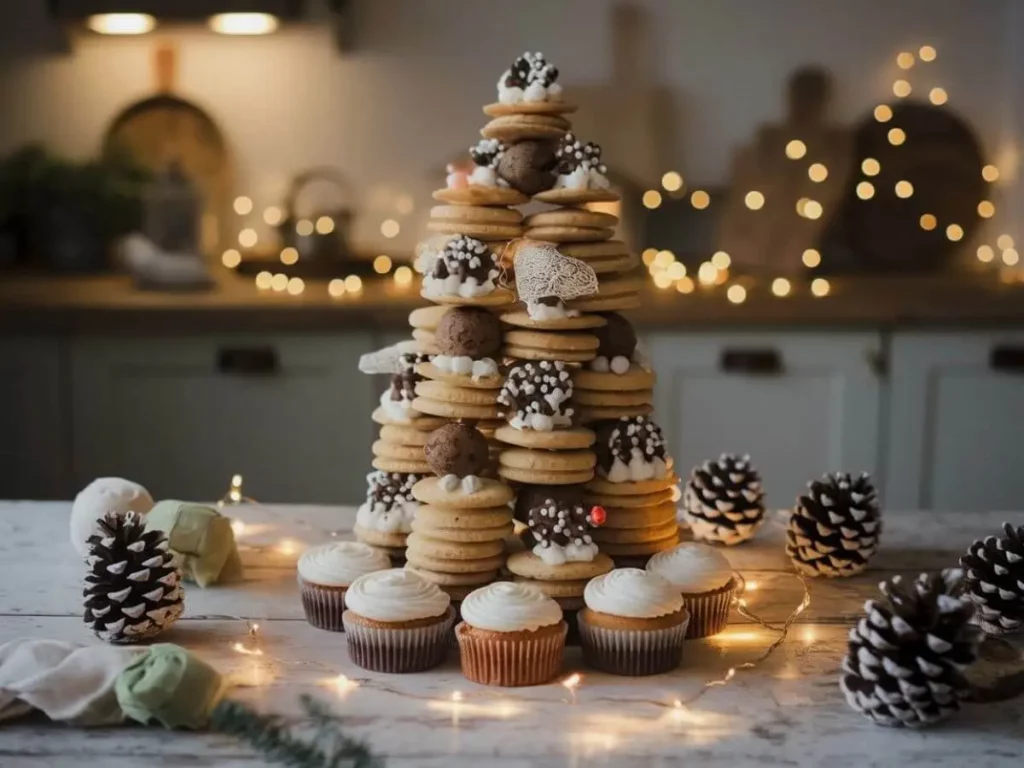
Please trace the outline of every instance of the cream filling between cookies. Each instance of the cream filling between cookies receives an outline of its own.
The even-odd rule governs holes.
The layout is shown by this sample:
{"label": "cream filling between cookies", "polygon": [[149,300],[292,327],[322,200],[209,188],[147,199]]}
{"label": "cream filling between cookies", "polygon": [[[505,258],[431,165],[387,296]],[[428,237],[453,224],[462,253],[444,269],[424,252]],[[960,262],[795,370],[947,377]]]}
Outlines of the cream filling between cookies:
{"label": "cream filling between cookies", "polygon": [[447,492],[454,492],[459,488],[465,495],[471,495],[481,489],[482,485],[481,479],[475,475],[468,475],[460,479],[456,474],[448,474],[439,478],[438,482],[440,487]]}
{"label": "cream filling between cookies", "polygon": [[408,533],[412,532],[411,523],[419,505],[417,501],[404,501],[392,506],[377,502],[371,504],[367,501],[358,508],[356,522],[358,526],[365,529],[388,533]]}
{"label": "cream filling between cookies", "polygon": [[468,183],[472,186],[477,186],[489,188],[508,188],[510,184],[496,174],[496,170],[490,167],[477,165],[467,176]]}
{"label": "cream filling between cookies", "polygon": [[442,279],[427,275],[423,281],[423,292],[426,297],[433,298],[444,296],[460,296],[464,298],[473,298],[487,295],[493,292],[496,287],[493,277],[489,277],[485,282],[481,283],[474,277],[466,277],[464,281],[457,275],[451,275]]}
{"label": "cream filling between cookies", "polygon": [[488,358],[476,360],[468,356],[454,356],[439,354],[432,357],[432,362],[439,370],[456,375],[469,376],[475,381],[498,374],[498,366],[495,360]]}
{"label": "cream filling between cookies", "polygon": [[509,86],[505,84],[512,70],[506,70],[497,83],[498,97],[499,102],[503,104],[510,104],[531,103],[551,101],[560,101],[563,89],[560,84],[555,83],[545,86],[539,82],[530,83],[525,89],[517,86]]}
{"label": "cream filling between cookies", "polygon": [[538,544],[532,550],[533,554],[540,558],[545,564],[555,566],[564,564],[568,562],[591,562],[599,552],[597,545],[593,543],[570,544],[564,545],[550,543],[546,546]]}
{"label": "cream filling between cookies", "polygon": [[606,373],[611,372],[619,375],[623,375],[629,372],[632,362],[627,356],[618,355],[610,358],[606,356],[600,355],[593,359],[589,365],[590,369],[596,372]]}
{"label": "cream filling between cookies", "polygon": [[527,302],[527,312],[530,318],[537,321],[545,321],[579,317],[580,313],[579,310],[571,309],[567,308],[564,303],[560,302],[554,306],[535,302]]}
{"label": "cream filling between cookies", "polygon": [[668,475],[668,466],[664,459],[657,457],[648,460],[639,448],[633,446],[628,464],[617,457],[614,458],[611,466],[604,476],[611,483],[631,482],[662,478]]}
{"label": "cream filling between cookies", "polygon": [[422,415],[412,407],[412,401],[403,399],[401,400],[392,400],[390,394],[390,390],[383,393],[380,399],[380,404],[382,409],[389,418],[396,422],[409,423]]}
{"label": "cream filling between cookies", "polygon": [[577,190],[596,189],[608,189],[611,185],[606,176],[594,168],[587,168],[580,166],[569,174],[558,174],[553,189],[573,189]]}

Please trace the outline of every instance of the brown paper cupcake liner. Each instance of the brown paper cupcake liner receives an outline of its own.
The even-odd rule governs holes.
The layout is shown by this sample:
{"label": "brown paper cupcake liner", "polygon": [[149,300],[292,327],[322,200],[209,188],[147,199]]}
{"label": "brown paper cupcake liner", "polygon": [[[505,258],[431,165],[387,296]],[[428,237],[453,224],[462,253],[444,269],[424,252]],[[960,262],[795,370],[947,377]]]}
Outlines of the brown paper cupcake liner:
{"label": "brown paper cupcake liner", "polygon": [[565,642],[568,626],[563,620],[557,633],[544,632],[533,637],[511,639],[507,640],[497,639],[492,635],[485,637],[475,636],[468,624],[461,623],[457,626],[455,634],[459,644],[462,670],[467,679],[485,685],[512,687],[540,685],[550,682],[562,670]]}
{"label": "brown paper cupcake liner", "polygon": [[345,609],[344,598],[347,588],[329,588],[306,582],[299,578],[300,594],[306,618],[311,625],[318,628],[342,633],[343,629],[342,615]]}
{"label": "brown paper cupcake liner", "polygon": [[625,676],[642,676],[658,674],[673,670],[680,665],[687,628],[687,619],[675,626],[661,629],[612,629],[599,627],[588,624],[581,613],[577,618],[584,662],[589,666],[608,673]]}
{"label": "brown paper cupcake liner", "polygon": [[737,585],[736,579],[732,579],[726,585],[709,593],[699,594],[682,593],[686,607],[691,616],[687,633],[687,639],[693,639],[711,636],[723,631],[728,624],[732,601]]}
{"label": "brown paper cupcake liner", "polygon": [[345,611],[343,618],[349,654],[354,663],[367,670],[386,673],[407,673],[424,671],[437,666],[443,662],[450,648],[455,611],[449,606],[442,620],[428,626],[412,628],[386,628],[369,626],[350,620],[351,611]]}

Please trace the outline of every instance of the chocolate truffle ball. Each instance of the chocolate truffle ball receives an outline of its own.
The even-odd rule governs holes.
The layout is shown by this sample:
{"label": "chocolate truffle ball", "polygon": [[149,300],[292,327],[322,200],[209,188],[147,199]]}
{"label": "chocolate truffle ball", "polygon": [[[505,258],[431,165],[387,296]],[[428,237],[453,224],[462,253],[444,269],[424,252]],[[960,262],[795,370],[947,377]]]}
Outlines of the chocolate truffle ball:
{"label": "chocolate truffle ball", "polygon": [[554,171],[557,161],[554,147],[550,142],[536,141],[524,141],[506,148],[498,163],[497,174],[513,188],[527,195],[533,195],[549,189],[554,185],[555,177]]}
{"label": "chocolate truffle ball", "polygon": [[485,309],[477,307],[454,307],[443,315],[434,333],[435,342],[441,354],[456,357],[469,357],[475,360],[497,356],[502,346],[502,329],[499,319],[492,313]]}
{"label": "chocolate truffle ball", "polygon": [[489,462],[488,443],[482,434],[474,427],[460,423],[449,423],[433,431],[428,438],[424,450],[426,460],[433,472],[440,477],[454,475],[461,478],[471,475],[482,475],[487,469]]}
{"label": "chocolate truffle ball", "polygon": [[616,313],[608,313],[603,315],[607,322],[605,326],[595,329],[591,332],[598,337],[599,341],[598,355],[610,358],[620,356],[632,359],[637,343],[637,336],[630,322],[622,316]]}

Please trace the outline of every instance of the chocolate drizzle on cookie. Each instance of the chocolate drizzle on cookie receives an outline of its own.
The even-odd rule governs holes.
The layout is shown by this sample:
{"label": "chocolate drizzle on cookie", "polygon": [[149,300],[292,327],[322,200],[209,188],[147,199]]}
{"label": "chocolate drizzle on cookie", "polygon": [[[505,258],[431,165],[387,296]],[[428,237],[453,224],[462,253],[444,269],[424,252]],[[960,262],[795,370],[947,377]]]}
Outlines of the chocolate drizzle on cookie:
{"label": "chocolate drizzle on cookie", "polygon": [[399,372],[392,375],[390,382],[390,400],[410,402],[415,398],[415,384],[425,378],[416,373],[415,366],[421,363],[429,362],[430,357],[424,354],[404,353],[398,359]]}
{"label": "chocolate drizzle on cookie", "polygon": [[547,62],[542,53],[538,52],[534,53],[526,52],[516,59],[511,66],[505,79],[504,86],[511,87],[525,88],[534,83],[538,83],[546,88],[557,80],[559,73],[557,68]]}
{"label": "chocolate drizzle on cookie", "polygon": [[646,416],[623,417],[615,421],[606,422],[597,429],[597,439],[594,447],[598,469],[605,475],[611,473],[616,460],[628,467],[630,463],[639,460],[650,464],[658,460],[664,462],[667,458],[667,447],[661,428]]}
{"label": "chocolate drizzle on cookie", "polygon": [[464,235],[455,235],[448,240],[438,257],[433,263],[430,277],[443,281],[452,276],[456,277],[460,283],[470,278],[474,279],[479,286],[497,278],[499,274],[497,259],[484,242]]}
{"label": "chocolate drizzle on cookie", "polygon": [[547,431],[560,426],[570,426],[574,410],[571,406],[573,391],[572,379],[563,362],[542,360],[516,363],[509,371],[506,380],[497,398],[500,412],[510,425],[519,429],[533,429],[539,431]]}
{"label": "chocolate drizzle on cookie", "polygon": [[506,149],[506,145],[496,139],[482,139],[474,146],[469,149],[469,153],[471,158],[476,165],[489,168],[496,170],[501,159]]}
{"label": "chocolate drizzle on cookie", "polygon": [[601,162],[602,149],[598,144],[591,142],[585,144],[579,141],[572,132],[567,132],[563,137],[556,150],[557,165],[556,173],[560,175],[569,175],[581,168],[585,171],[595,170],[602,175],[607,174],[607,166]]}
{"label": "chocolate drizzle on cookie", "polygon": [[599,507],[593,507],[589,509],[580,503],[573,503],[551,498],[547,498],[529,510],[527,523],[530,531],[539,547],[546,549],[553,546],[566,547],[573,545],[577,547],[593,544],[590,529],[599,526],[603,520],[603,510]]}
{"label": "chocolate drizzle on cookie", "polygon": [[407,473],[388,472],[377,470],[367,475],[368,486],[366,500],[373,507],[380,505],[387,510],[404,503],[413,502],[412,487],[426,476],[417,474]]}

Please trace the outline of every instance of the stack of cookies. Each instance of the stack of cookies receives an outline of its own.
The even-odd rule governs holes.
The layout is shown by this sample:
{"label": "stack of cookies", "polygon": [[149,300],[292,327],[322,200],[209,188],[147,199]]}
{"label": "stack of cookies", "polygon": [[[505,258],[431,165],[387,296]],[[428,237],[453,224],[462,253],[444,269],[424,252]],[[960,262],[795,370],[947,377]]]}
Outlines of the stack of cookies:
{"label": "stack of cookies", "polygon": [[407,567],[438,586],[457,602],[475,588],[495,580],[506,559],[504,539],[512,533],[512,489],[502,482],[482,476],[489,462],[488,442],[478,430],[466,423],[450,423],[434,431],[424,448],[434,476],[422,479],[413,486],[412,493],[419,504],[412,523],[413,533],[408,537]]}
{"label": "stack of cookies", "polygon": [[653,390],[655,375],[637,353],[637,336],[630,322],[617,313],[608,313],[602,316],[606,324],[594,330],[600,342],[595,358],[573,371],[575,398],[581,423],[587,424],[624,417],[647,415],[653,410]]}
{"label": "stack of cookies", "polygon": [[603,527],[593,532],[593,538],[604,552],[611,556],[619,566],[642,565],[652,555],[677,546],[679,539],[675,505],[678,498],[678,483],[661,429],[651,420],[642,415],[626,417],[604,422],[598,427],[595,448],[597,456],[596,476],[584,485],[584,499],[587,504],[598,505],[604,509],[606,517]]}

